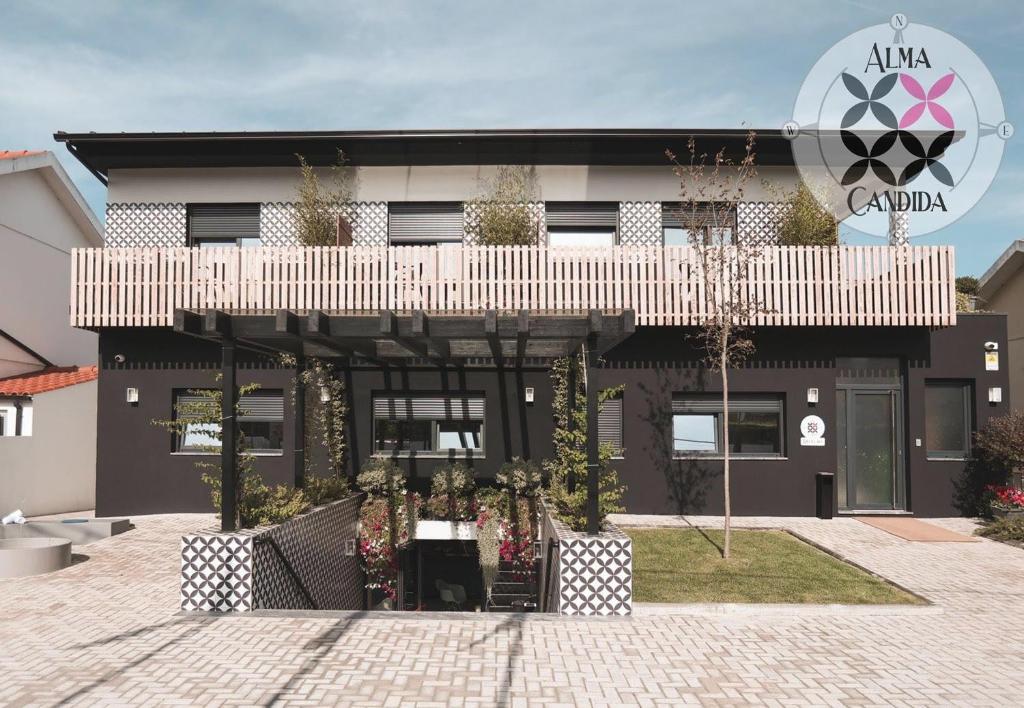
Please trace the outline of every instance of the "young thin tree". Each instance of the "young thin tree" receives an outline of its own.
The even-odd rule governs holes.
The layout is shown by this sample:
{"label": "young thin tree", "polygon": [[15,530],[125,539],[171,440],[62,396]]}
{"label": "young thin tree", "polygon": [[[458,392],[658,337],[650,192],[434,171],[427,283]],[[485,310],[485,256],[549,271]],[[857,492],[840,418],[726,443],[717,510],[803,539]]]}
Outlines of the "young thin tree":
{"label": "young thin tree", "polygon": [[680,205],[678,217],[688,236],[689,245],[697,256],[698,273],[693,274],[704,283],[702,300],[703,318],[696,336],[705,354],[705,364],[719,375],[723,399],[723,449],[724,527],[723,559],[731,557],[731,465],[729,423],[729,370],[742,364],[756,351],[747,326],[763,306],[749,295],[750,266],[762,253],[757,243],[736,233],[737,208],[750,181],[756,177],[755,152],[756,134],[748,132],[744,156],[737,162],[721,148],[709,161],[707,153],[699,153],[694,138],[688,141],[688,158],[685,163],[670,151],[665,151],[680,182]]}
{"label": "young thin tree", "polygon": [[348,215],[354,192],[351,175],[345,166],[346,162],[343,152],[339,150],[337,154],[337,162],[329,168],[330,183],[327,187],[323,185],[314,167],[309,164],[303,155],[297,155],[301,172],[301,181],[297,191],[295,221],[298,240],[304,246],[333,246],[337,244],[338,217]]}
{"label": "young thin tree", "polygon": [[540,199],[536,178],[533,168],[523,165],[499,165],[494,177],[484,183],[484,194],[466,203],[469,218],[467,229],[472,240],[482,245],[538,245],[541,223],[532,205]]}

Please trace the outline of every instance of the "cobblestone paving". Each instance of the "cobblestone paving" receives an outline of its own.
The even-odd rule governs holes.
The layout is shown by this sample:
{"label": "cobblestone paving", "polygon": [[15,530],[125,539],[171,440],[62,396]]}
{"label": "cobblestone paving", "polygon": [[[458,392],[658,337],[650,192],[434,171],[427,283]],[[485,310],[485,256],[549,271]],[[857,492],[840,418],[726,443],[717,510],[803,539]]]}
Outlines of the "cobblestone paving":
{"label": "cobblestone paving", "polygon": [[[75,550],[90,557],[50,576],[0,581],[0,705],[216,705],[327,704],[439,706],[680,704],[851,705],[1020,705],[1024,674],[1024,551],[999,544],[910,543],[850,519],[743,519],[742,525],[789,528],[933,600],[935,607],[888,609],[714,607],[704,611],[643,608],[634,618],[578,620],[535,616],[404,616],[358,613],[319,617],[277,616],[194,617],[176,613],[179,535],[212,523],[207,515],[136,517],[137,530]],[[665,524],[666,518],[628,517],[619,522]],[[944,520],[942,525],[969,533],[970,521]],[[714,525],[718,519],[676,519],[673,523]]]}

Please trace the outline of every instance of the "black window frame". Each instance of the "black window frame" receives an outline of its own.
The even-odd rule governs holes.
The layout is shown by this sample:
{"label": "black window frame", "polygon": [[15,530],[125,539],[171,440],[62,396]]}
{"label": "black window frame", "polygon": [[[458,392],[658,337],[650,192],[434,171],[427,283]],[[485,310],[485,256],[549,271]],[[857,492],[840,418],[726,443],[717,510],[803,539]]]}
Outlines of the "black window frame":
{"label": "black window frame", "polygon": [[[974,390],[974,381],[959,379],[926,379],[924,387],[924,444],[926,459],[940,461],[963,461],[971,459],[972,453],[972,444],[975,427]],[[960,450],[932,450],[928,437],[928,414],[937,412],[937,407],[930,406],[928,402],[928,390],[937,388],[960,389],[963,403],[963,436],[965,447]]]}
{"label": "black window frame", "polygon": [[[482,459],[486,457],[486,399],[483,393],[445,394],[403,393],[387,392],[372,395],[371,399],[372,455],[376,457],[413,458]],[[429,449],[418,450],[412,449],[381,449],[378,431],[381,421],[407,422],[420,423],[429,422],[430,426]],[[377,402],[381,399],[442,399],[446,402],[443,408],[450,413],[446,415],[436,414],[429,418],[413,418],[406,416],[394,416],[384,417],[377,414]],[[452,423],[478,427],[478,432],[470,432],[465,434],[478,436],[480,448],[440,448],[441,426]],[[469,411],[469,400],[480,401],[483,412],[478,418],[472,414],[458,415],[458,409]]]}
{"label": "black window frame", "polygon": [[[262,240],[261,217],[261,204],[257,202],[191,202],[186,204],[186,245],[191,248],[200,248],[204,246],[219,246],[228,247],[251,246],[259,245]],[[237,232],[233,233],[215,234],[198,236],[193,233],[193,221],[196,211],[204,208],[239,208],[251,209],[255,211],[256,230],[254,235],[244,235]],[[244,243],[247,241],[256,241],[256,244]],[[252,218],[251,213],[247,218]]]}
{"label": "black window frame", "polygon": [[[669,433],[672,439],[672,455],[674,459],[689,459],[693,458],[720,459],[724,457],[724,406],[721,396],[702,394],[678,393],[673,395],[673,406]],[[730,459],[770,460],[786,458],[787,452],[786,425],[786,396],[782,393],[757,393],[730,394],[730,416],[745,413],[755,413],[774,412],[778,417],[778,452],[744,452],[734,451],[729,453]],[[715,416],[715,450],[676,450],[674,433],[676,417],[687,416]],[[679,402],[699,402],[702,410],[691,412],[677,411]],[[777,404],[774,411],[765,411],[763,407],[765,402],[771,402]],[[730,442],[736,441],[738,436],[730,435]]]}
{"label": "black window frame", "polygon": [[[284,452],[284,389],[260,389],[240,398],[239,405],[240,413],[237,420],[244,451],[255,456],[282,456]],[[272,416],[262,415],[246,415],[244,405],[249,397],[271,397],[280,399],[280,404],[274,406],[281,408],[281,414]],[[175,455],[204,455],[209,456],[220,455],[219,440],[217,445],[189,447],[183,447],[184,433],[173,433],[171,453]],[[280,441],[280,447],[271,447],[251,448],[245,442],[258,436],[247,434],[245,429],[257,426],[269,425],[267,438]],[[172,414],[175,421],[180,420],[178,409],[181,396],[193,396],[196,389],[173,389],[172,394]],[[208,423],[200,425],[208,425],[219,427],[219,423]]]}

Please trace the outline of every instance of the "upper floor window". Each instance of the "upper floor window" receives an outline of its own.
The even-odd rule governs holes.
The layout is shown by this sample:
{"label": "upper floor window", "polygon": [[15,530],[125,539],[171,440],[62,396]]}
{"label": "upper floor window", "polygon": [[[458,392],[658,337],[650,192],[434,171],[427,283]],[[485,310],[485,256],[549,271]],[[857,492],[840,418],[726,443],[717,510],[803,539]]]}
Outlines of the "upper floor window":
{"label": "upper floor window", "polygon": [[548,202],[545,206],[549,246],[612,246],[617,242],[618,204],[614,202]]}
{"label": "upper floor window", "polygon": [[699,230],[705,242],[709,242],[716,228],[721,229],[725,243],[731,242],[737,226],[737,213],[735,207],[728,207],[724,204],[692,203],[662,202],[662,220],[663,242],[665,246],[690,245],[690,231]]}
{"label": "upper floor window", "polygon": [[969,457],[972,426],[971,384],[965,382],[945,381],[927,381],[925,388],[925,434],[927,449],[927,457],[933,459],[965,459]]}
{"label": "upper floor window", "polygon": [[[738,395],[729,399],[729,442],[730,454],[751,457],[780,457],[783,453],[783,403],[781,395]],[[724,455],[724,406],[720,395],[676,395],[672,401],[673,449],[676,456],[711,455]]]}
{"label": "upper floor window", "polygon": [[188,204],[187,209],[187,241],[189,246],[197,247],[238,246],[258,246],[260,242],[260,207],[259,203],[249,204],[237,204]]}
{"label": "upper floor window", "polygon": [[463,204],[459,202],[393,202],[388,204],[388,236],[390,245],[415,245],[462,244],[464,236],[464,223]]}

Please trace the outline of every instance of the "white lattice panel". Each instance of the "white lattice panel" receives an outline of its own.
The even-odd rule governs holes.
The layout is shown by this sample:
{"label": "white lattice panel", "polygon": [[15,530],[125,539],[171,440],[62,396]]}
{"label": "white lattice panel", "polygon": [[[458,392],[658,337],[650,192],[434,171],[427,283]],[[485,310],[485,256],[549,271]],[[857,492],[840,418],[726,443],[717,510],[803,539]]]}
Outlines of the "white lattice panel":
{"label": "white lattice panel", "polygon": [[662,230],[662,206],[660,202],[620,202],[619,209],[619,241],[620,245],[637,246],[661,246],[663,241]]}
{"label": "white lattice panel", "polygon": [[184,246],[186,242],[186,205],[182,203],[112,203],[107,205],[104,242],[107,247],[177,247]]}
{"label": "white lattice panel", "polygon": [[784,215],[787,208],[784,203],[776,202],[742,202],[738,205],[737,214],[737,226],[739,238],[744,239],[751,243],[765,246],[778,244],[778,230],[781,219]]}

